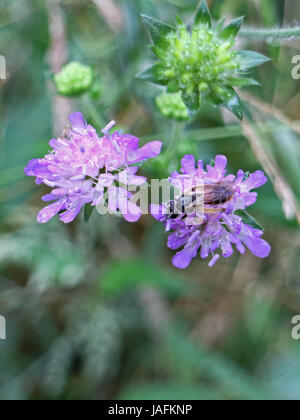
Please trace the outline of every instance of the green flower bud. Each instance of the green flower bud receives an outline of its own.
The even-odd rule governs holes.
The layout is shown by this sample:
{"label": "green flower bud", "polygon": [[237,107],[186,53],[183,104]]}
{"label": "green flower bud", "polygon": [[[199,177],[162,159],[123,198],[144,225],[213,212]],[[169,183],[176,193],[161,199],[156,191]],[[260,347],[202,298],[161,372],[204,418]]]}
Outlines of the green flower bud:
{"label": "green flower bud", "polygon": [[186,106],[191,110],[198,110],[204,98],[218,105],[223,105],[232,111],[238,118],[242,118],[241,102],[233,87],[254,85],[255,81],[246,78],[245,76],[249,69],[268,61],[266,57],[254,52],[244,51],[239,52],[234,50],[235,38],[243,22],[243,18],[236,19],[226,27],[220,21],[216,26],[212,25],[210,14],[205,0],[202,0],[197,10],[194,24],[190,30],[178,18],[176,27],[146,16],[142,17],[148,26],[154,45],[152,49],[160,61],[138,77],[151,82],[166,86],[169,92],[179,92]]}
{"label": "green flower bud", "polygon": [[72,62],[63,67],[63,69],[59,73],[54,76],[54,81],[56,85],[58,91],[61,95],[68,96],[74,96],[79,95],[89,90],[93,84],[94,78],[94,73],[92,68],[84,65],[78,62]]}
{"label": "green flower bud", "polygon": [[189,120],[189,114],[187,109],[181,97],[180,93],[176,93],[174,94],[162,94],[156,98],[156,104],[161,113],[164,117],[180,121],[185,121]]}
{"label": "green flower bud", "polygon": [[208,93],[210,88],[208,83],[206,82],[201,82],[199,85],[199,92],[205,94],[207,94]]}

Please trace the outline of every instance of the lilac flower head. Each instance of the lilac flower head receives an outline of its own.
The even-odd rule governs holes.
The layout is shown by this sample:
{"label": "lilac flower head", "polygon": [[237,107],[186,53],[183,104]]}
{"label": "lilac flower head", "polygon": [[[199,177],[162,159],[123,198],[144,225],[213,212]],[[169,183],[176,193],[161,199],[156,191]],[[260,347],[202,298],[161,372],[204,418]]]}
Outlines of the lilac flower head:
{"label": "lilac flower head", "polygon": [[69,223],[73,221],[85,205],[97,206],[107,198],[109,210],[113,212],[120,211],[128,222],[135,222],[141,217],[141,211],[139,207],[129,200],[133,196],[121,185],[131,185],[140,186],[146,182],[146,178],[136,175],[138,168],[136,164],[159,155],[162,143],[154,140],[139,149],[139,139],[129,134],[123,134],[119,132],[109,133],[115,123],[110,123],[103,131],[103,137],[98,136],[95,129],[86,123],[81,113],[77,112],[69,117],[72,126],[67,135],[57,139],[52,139],[49,144],[52,150],[42,159],[32,159],[25,168],[25,175],[36,177],[36,184],[44,184],[52,188],[51,193],[42,197],[43,201],[52,203],[40,211],[37,219],[39,223],[46,223],[57,214],[62,222]]}
{"label": "lilac flower head", "polygon": [[[257,171],[248,177],[240,169],[236,176],[226,173],[227,161],[225,156],[216,156],[214,165],[207,165],[205,170],[202,160],[196,164],[194,156],[186,154],[181,163],[181,173],[175,171],[169,179],[169,183],[178,191],[176,199],[162,205],[151,205],[151,213],[156,219],[163,223],[167,231],[172,231],[168,238],[168,247],[173,250],[179,250],[173,258],[173,265],[181,270],[188,267],[193,259],[199,254],[202,259],[212,257],[209,266],[213,266],[220,257],[218,250],[226,259],[234,253],[233,245],[243,255],[246,247],[257,257],[264,258],[270,254],[271,248],[269,244],[261,238],[263,234],[262,230],[246,223],[244,219],[235,212],[245,209],[256,202],[257,193],[252,190],[260,187],[266,183],[267,179],[262,171]],[[193,205],[191,209],[184,208],[187,198]],[[172,211],[177,204],[182,210],[176,214]],[[195,179],[197,186],[193,188]]]}

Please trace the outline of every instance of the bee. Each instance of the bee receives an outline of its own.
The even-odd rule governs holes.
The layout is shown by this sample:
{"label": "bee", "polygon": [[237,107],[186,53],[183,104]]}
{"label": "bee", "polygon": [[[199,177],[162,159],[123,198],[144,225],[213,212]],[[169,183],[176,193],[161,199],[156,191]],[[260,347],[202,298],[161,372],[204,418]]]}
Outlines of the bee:
{"label": "bee", "polygon": [[222,206],[230,201],[233,197],[235,193],[235,187],[233,182],[229,181],[221,181],[214,183],[206,184],[202,186],[198,186],[193,188],[189,191],[183,193],[175,200],[170,200],[168,207],[168,215],[171,220],[181,219],[182,220],[195,213],[204,215],[217,213],[223,210]]}

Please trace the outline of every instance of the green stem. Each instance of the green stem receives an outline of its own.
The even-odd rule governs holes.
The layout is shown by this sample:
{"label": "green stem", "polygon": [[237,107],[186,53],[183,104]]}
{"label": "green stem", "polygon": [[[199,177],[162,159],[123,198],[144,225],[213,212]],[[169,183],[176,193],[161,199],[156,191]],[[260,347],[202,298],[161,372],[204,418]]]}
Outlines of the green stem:
{"label": "green stem", "polygon": [[183,136],[185,125],[185,123],[174,121],[173,123],[172,134],[165,153],[165,159],[171,164],[174,160],[175,159],[178,148],[179,143],[183,140]]}
{"label": "green stem", "polygon": [[261,28],[252,28],[248,27],[250,28],[245,28],[240,31],[239,34],[242,38],[261,40],[268,40],[269,37],[273,40],[282,40],[292,38],[300,38],[300,27],[286,28],[269,28],[265,29]]}
{"label": "green stem", "polygon": [[83,95],[82,99],[83,105],[93,124],[97,130],[101,130],[105,127],[107,123],[103,118],[97,109],[92,100],[88,94],[84,95]]}

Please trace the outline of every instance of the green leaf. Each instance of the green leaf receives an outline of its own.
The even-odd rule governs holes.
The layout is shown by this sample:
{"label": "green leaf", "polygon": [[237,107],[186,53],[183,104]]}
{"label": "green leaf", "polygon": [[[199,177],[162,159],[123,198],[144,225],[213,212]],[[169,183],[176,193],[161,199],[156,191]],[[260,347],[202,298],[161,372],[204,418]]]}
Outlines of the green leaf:
{"label": "green leaf", "polygon": [[185,25],[181,18],[177,16],[176,15],[176,19],[178,26],[185,26]]}
{"label": "green leaf", "polygon": [[223,399],[225,391],[231,398],[236,397],[236,399],[248,399],[259,400],[270,399],[269,391],[239,365],[236,364],[225,355],[206,347],[199,340],[196,346],[191,340],[187,338],[187,332],[180,327],[175,328],[167,328],[164,338],[168,341],[169,356],[172,348],[172,354],[173,366],[178,367],[183,363],[186,369],[190,367],[196,376],[199,372],[210,380],[215,384],[217,388],[223,389]]}
{"label": "green leaf", "polygon": [[259,53],[252,51],[240,51],[237,53],[239,58],[240,58],[241,68],[242,71],[246,71],[252,68],[256,67],[265,63],[271,61],[271,59]]}
{"label": "green leaf", "polygon": [[115,296],[135,289],[140,286],[150,286],[171,296],[176,296],[182,294],[187,294],[192,293],[192,287],[187,287],[183,278],[179,275],[174,275],[173,271],[166,270],[158,266],[154,266],[145,260],[137,259],[114,261],[105,267],[99,279],[100,289],[105,296]]}
{"label": "green leaf", "polygon": [[202,0],[196,12],[195,19],[195,24],[205,24],[211,27],[211,18],[210,13],[206,0]]}
{"label": "green leaf", "polygon": [[169,80],[164,74],[164,72],[165,68],[160,64],[156,64],[151,67],[145,71],[137,75],[136,77],[142,80],[150,82],[156,84],[162,85],[164,86],[168,84]]}
{"label": "green leaf", "polygon": [[261,84],[255,80],[250,78],[228,78],[226,81],[225,85],[229,87],[238,87],[255,86],[261,86]]}
{"label": "green leaf", "polygon": [[167,89],[167,93],[175,93],[179,91],[180,90],[180,86],[179,82],[175,79],[171,81],[168,84]]}
{"label": "green leaf", "polygon": [[233,88],[226,87],[224,86],[220,92],[211,92],[210,97],[212,99],[213,103],[223,106],[232,112],[238,119],[242,120],[243,118],[243,113],[241,104],[239,96],[237,94]]}
{"label": "green leaf", "polygon": [[221,34],[221,36],[223,39],[227,39],[234,38],[236,37],[244,21],[244,17],[239,17],[233,21],[225,28]]}
{"label": "green leaf", "polygon": [[208,386],[203,386],[196,383],[191,383],[191,384],[184,382],[183,383],[179,382],[149,383],[144,383],[128,386],[118,397],[119,400],[194,400],[198,401],[201,400],[205,401],[210,400],[216,400],[221,399],[223,394],[220,390],[213,388],[208,389]]}
{"label": "green leaf", "polygon": [[142,18],[144,22],[147,26],[148,27],[151,38],[153,41],[155,43],[170,32],[175,31],[174,27],[166,23],[145,15],[141,15]]}
{"label": "green leaf", "polygon": [[225,20],[225,18],[221,18],[223,19],[219,19],[221,20],[217,22],[219,23],[217,23],[215,28],[216,32],[220,33],[222,31]]}
{"label": "green leaf", "polygon": [[255,229],[262,231],[264,231],[263,227],[261,225],[255,218],[245,211],[243,210],[239,210],[235,213],[242,218],[243,223],[244,223],[250,226]]}
{"label": "green leaf", "polygon": [[225,103],[222,105],[226,108],[232,112],[238,119],[242,120],[243,118],[243,113],[241,104],[240,99],[236,92],[232,89],[230,89],[231,91],[231,99],[230,99]]}
{"label": "green leaf", "polygon": [[166,54],[164,50],[160,48],[156,45],[154,45],[154,44],[150,46],[150,48],[157,57],[162,60],[164,59]]}
{"label": "green leaf", "polygon": [[96,207],[89,205],[91,204],[86,204],[84,208],[84,219],[85,223],[88,223],[91,216],[95,208]]}

